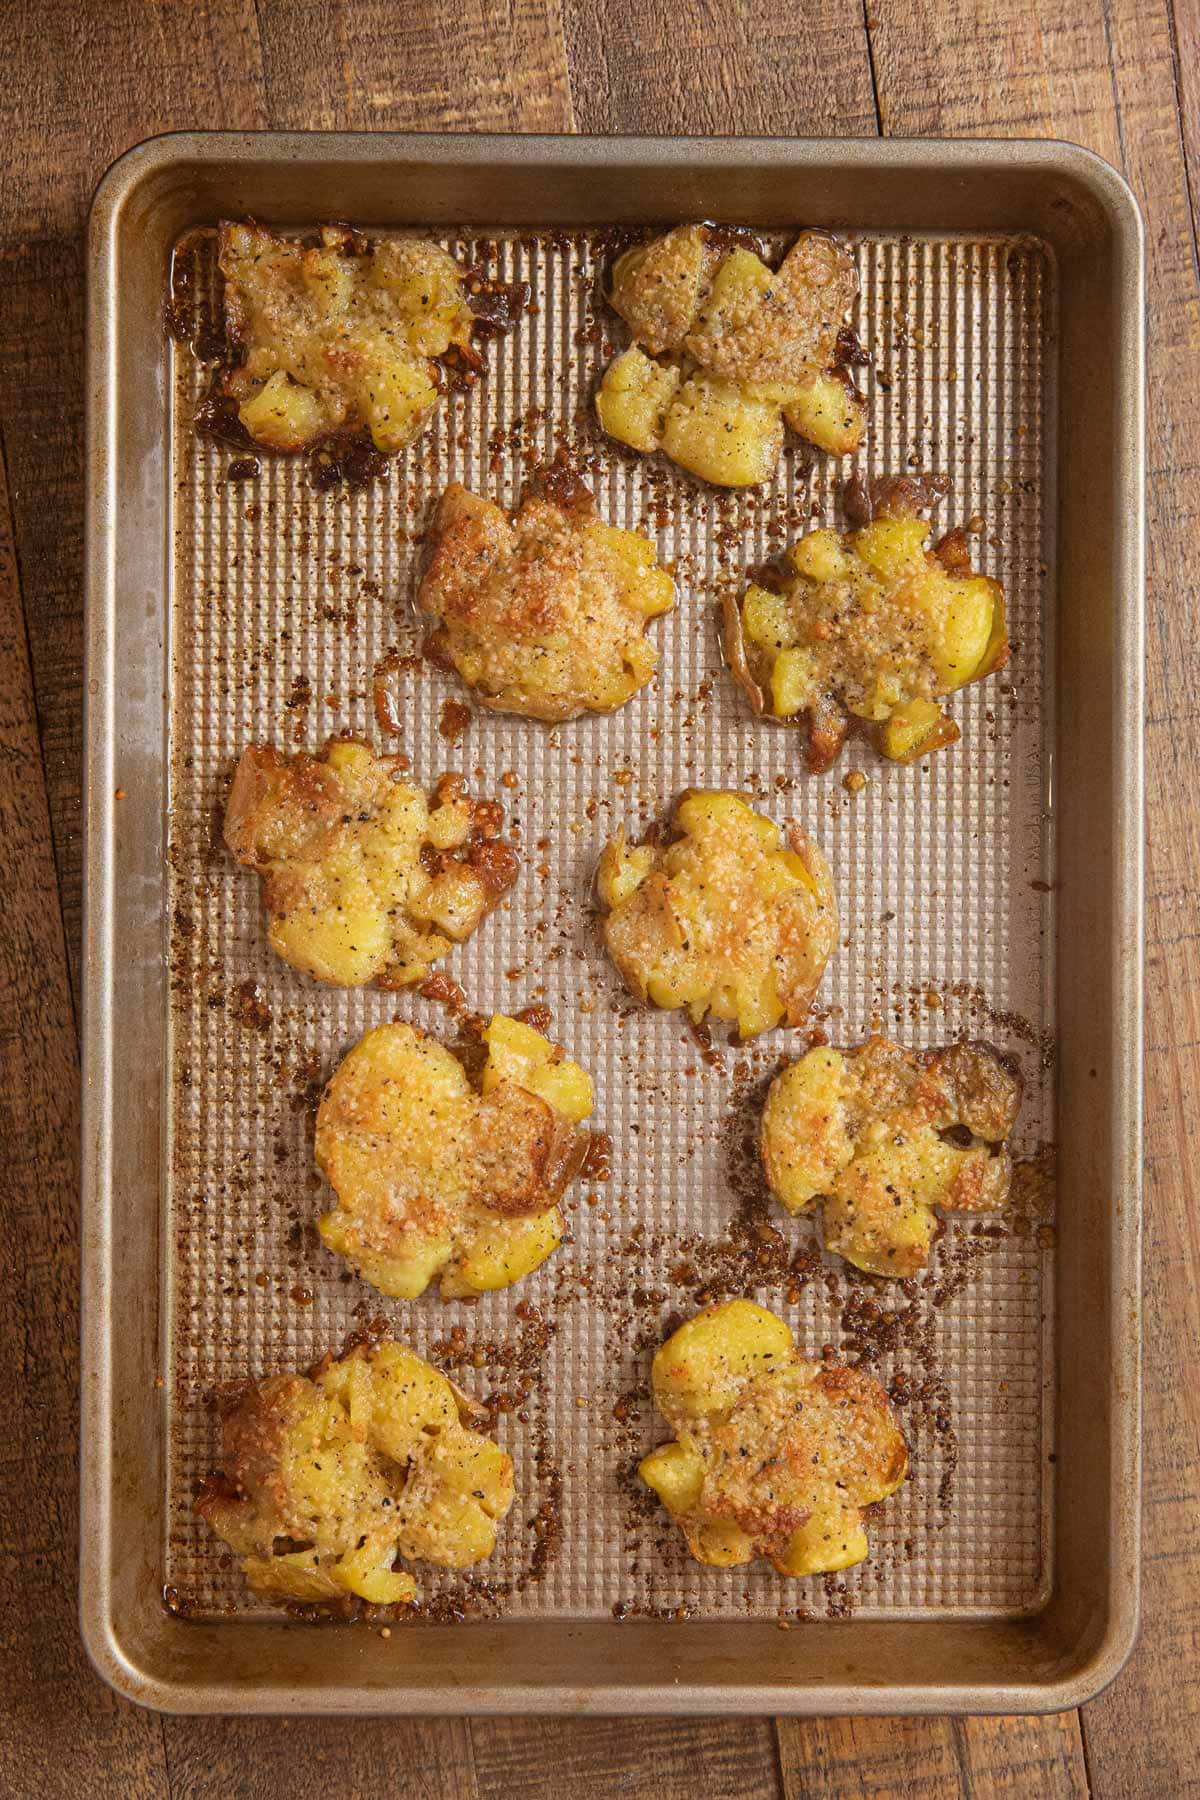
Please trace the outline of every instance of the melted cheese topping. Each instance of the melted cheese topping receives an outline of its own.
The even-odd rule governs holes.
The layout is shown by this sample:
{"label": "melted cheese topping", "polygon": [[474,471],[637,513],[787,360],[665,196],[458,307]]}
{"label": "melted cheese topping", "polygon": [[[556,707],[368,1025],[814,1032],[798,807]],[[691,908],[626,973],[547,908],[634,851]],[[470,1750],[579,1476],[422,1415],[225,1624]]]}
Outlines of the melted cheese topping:
{"label": "melted cheese topping", "polygon": [[531,1026],[498,1014],[483,1034],[489,1055],[478,1092],[458,1059],[438,1041],[399,1021],[371,1029],[341,1063],[327,1087],[317,1115],[316,1160],[336,1193],[336,1206],[319,1222],[322,1240],[382,1293],[412,1299],[439,1275],[444,1298],[509,1286],[541,1263],[560,1243],[564,1224],[557,1203],[582,1163],[586,1142],[577,1127],[593,1108],[592,1080]]}
{"label": "melted cheese topping", "polygon": [[882,1276],[907,1277],[927,1265],[937,1223],[936,1209],[983,1211],[1003,1208],[1011,1189],[1012,1159],[1002,1145],[1015,1123],[1021,1099],[1021,1084],[987,1044],[960,1043],[922,1054],[876,1037],[852,1052],[820,1047],[784,1069],[769,1089],[761,1126],[761,1149],[769,1186],[790,1212],[798,1212],[820,1199],[825,1245],[865,1271]]}
{"label": "melted cheese topping", "polygon": [[643,535],[607,525],[596,518],[589,499],[567,511],[550,500],[530,495],[512,518],[456,483],[443,495],[434,524],[431,560],[420,586],[419,605],[442,622],[428,644],[435,659],[449,663],[487,706],[552,722],[617,708],[648,683],[656,665],[656,653],[643,634],[648,621],[674,605],[671,576],[657,567],[653,545]]}
{"label": "melted cheese topping", "polygon": [[332,740],[320,759],[303,752],[290,756],[258,744],[244,751],[232,784],[225,817],[225,841],[236,858],[261,874],[271,947],[290,965],[334,985],[399,987],[423,980],[432,963],[469,936],[515,881],[520,868],[515,851],[497,836],[503,815],[497,804],[470,801],[456,776],[442,779],[430,805],[422,791],[400,780],[397,764],[353,740]]}
{"label": "melted cheese topping", "polygon": [[956,740],[958,731],[934,702],[1003,665],[1008,655],[1003,595],[998,583],[973,571],[963,556],[959,533],[951,535],[941,553],[927,549],[931,527],[919,517],[892,515],[845,535],[825,528],[802,537],[788,553],[792,574],[777,591],[752,583],[738,607],[726,608],[728,660],[759,711],[781,718],[805,717],[810,731],[809,767],[823,769],[835,758],[854,718],[892,760],[907,761]]}
{"label": "melted cheese topping", "polygon": [[256,442],[274,450],[301,451],[340,433],[367,432],[378,451],[397,452],[421,434],[435,409],[442,384],[435,360],[452,348],[467,349],[474,317],[465,299],[461,272],[448,253],[428,241],[408,238],[370,244],[345,227],[323,227],[317,244],[298,242],[253,225],[225,223],[220,230],[219,261],[224,276],[227,335],[242,352],[242,361],[223,375],[218,391],[237,401],[240,421]]}
{"label": "melted cheese topping", "polygon": [[629,988],[639,998],[668,1009],[686,1006],[696,1024],[708,1013],[736,1023],[742,1037],[804,1019],[836,941],[837,917],[829,869],[818,847],[793,825],[786,835],[734,793],[691,791],[682,797],[674,816],[675,840],[664,849],[648,844],[630,848],[622,832],[607,845],[600,862],[598,891],[609,913],[603,924],[606,947]]}
{"label": "melted cheese topping", "polygon": [[621,257],[614,274],[612,305],[630,326],[634,342],[605,372],[596,400],[599,422],[609,434],[643,452],[664,451],[670,459],[718,486],[754,485],[770,479],[783,444],[784,424],[832,454],[845,455],[857,447],[863,428],[863,403],[837,361],[837,340],[858,290],[853,264],[841,246],[823,232],[803,232],[775,271],[748,247],[729,247],[709,226],[684,226]]}
{"label": "melted cheese topping", "polygon": [[239,1557],[250,1588],[262,1595],[313,1603],[353,1595],[377,1604],[408,1603],[417,1592],[412,1574],[397,1565],[401,1557],[458,1569],[481,1561],[493,1551],[498,1524],[513,1503],[512,1460],[492,1441],[467,1426],[468,1409],[446,1378],[403,1345],[385,1342],[358,1346],[337,1360],[328,1359],[309,1375],[277,1375],[253,1384],[227,1412],[223,1422],[224,1471],[208,1482],[195,1510]]}
{"label": "melted cheese topping", "polygon": [[655,1400],[676,1438],[644,1458],[639,1472],[676,1520],[695,1559],[720,1567],[740,1565],[764,1554],[781,1574],[796,1576],[838,1570],[862,1561],[869,1551],[861,1509],[887,1497],[903,1482],[907,1469],[907,1447],[880,1384],[856,1368],[804,1361],[785,1322],[757,1305],[740,1299],[705,1309],[677,1330],[657,1352],[651,1376]]}

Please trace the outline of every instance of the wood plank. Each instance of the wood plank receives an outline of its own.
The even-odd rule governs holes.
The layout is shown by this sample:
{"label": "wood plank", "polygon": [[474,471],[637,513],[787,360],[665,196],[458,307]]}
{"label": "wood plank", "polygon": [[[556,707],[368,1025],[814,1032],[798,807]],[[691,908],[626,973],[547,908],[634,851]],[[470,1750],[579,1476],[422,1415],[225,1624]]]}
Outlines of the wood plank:
{"label": "wood plank", "polygon": [[12,0],[6,9],[6,79],[0,86],[0,132],[9,155],[5,181],[0,184],[0,289],[4,297],[4,329],[0,333],[0,427],[8,460],[16,548],[21,568],[34,683],[71,966],[77,989],[81,875],[82,640],[83,226],[92,189],[105,168],[127,148],[153,133],[188,127],[254,128],[265,125],[253,0],[205,0],[183,13],[174,0],[125,0],[95,8]]}
{"label": "wood plank", "polygon": [[[1200,824],[1193,798],[1200,773],[1200,654],[1197,650],[1194,595],[1186,561],[1200,521],[1200,481],[1190,400],[1200,386],[1200,288],[1196,255],[1194,119],[1200,92],[1196,68],[1178,57],[1170,7],[1115,0],[1110,12],[1114,83],[1121,114],[1126,169],[1146,215],[1151,339],[1148,398],[1150,485],[1147,779],[1147,1228],[1143,1314],[1146,1327],[1145,1448],[1145,1540],[1142,1638],[1131,1664],[1109,1692],[1084,1711],[1084,1735],[1096,1791],[1117,1800],[1200,1793],[1200,1682],[1195,1597],[1200,1590],[1200,1392],[1179,1372],[1191,1366],[1200,1334],[1200,1143],[1193,1100],[1200,1087],[1200,949],[1195,892]],[[1177,81],[1185,83],[1192,152],[1191,194],[1183,162]],[[1185,8],[1187,41],[1195,42],[1195,5]]]}
{"label": "wood plank", "polygon": [[183,1719],[166,1721],[171,1800],[277,1800],[285,1792],[289,1800],[426,1800],[478,1800],[469,1730],[464,1720],[345,1720],[309,1719]]}
{"label": "wood plank", "polygon": [[[1142,1640],[1130,1667],[1109,1692],[1083,1711],[1083,1741],[1094,1790],[1106,1796],[1155,1796],[1196,1791],[1200,1712],[1193,1597],[1200,1585],[1200,1396],[1174,1372],[1188,1366],[1200,1327],[1200,1215],[1193,1112],[1185,1098],[1200,1086],[1200,959],[1194,893],[1200,833],[1195,807],[1179,803],[1197,787],[1200,681],[1187,559],[1200,509],[1200,486],[1187,396],[1200,384],[1200,304],[1193,214],[1181,151],[1176,81],[1183,80],[1192,137],[1200,104],[1195,61],[1179,56],[1168,5],[1116,0],[1101,11],[1033,6],[1011,11],[997,0],[978,7],[909,0],[883,8],[873,31],[884,121],[896,130],[1070,136],[1125,168],[1146,216],[1151,324],[1149,407],[1150,483],[1147,777],[1147,1187],[1145,1467],[1147,1513]],[[1182,0],[1180,42],[1194,47],[1200,34],[1196,0]]]}
{"label": "wood plank", "polygon": [[955,1800],[963,1790],[963,1775],[953,1723],[945,1719],[909,1718],[865,1718],[855,1719],[777,1720],[777,1729],[785,1800],[929,1800]]}
{"label": "wood plank", "polygon": [[894,1718],[808,1721],[778,1720],[778,1734],[786,1800],[955,1800],[961,1795],[1025,1797],[1036,1794],[1040,1800],[1074,1800],[1089,1793],[1082,1754],[1078,1714],[1073,1712],[1051,1718],[947,1719]]}
{"label": "wood plank", "polygon": [[677,0],[669,7],[651,8],[620,0],[601,7],[588,0],[565,0],[565,18],[575,116],[580,132],[875,136],[876,112],[861,9],[856,0],[784,0],[767,14],[746,0],[714,7],[703,0]]}
{"label": "wood plank", "polygon": [[274,0],[261,11],[263,53],[272,124],[279,128],[559,131],[573,129],[562,18],[557,0],[513,0],[504,8],[481,0],[399,7],[389,0]]}
{"label": "wood plank", "polygon": [[479,1800],[612,1800],[618,1795],[631,1800],[778,1800],[782,1794],[770,1721],[750,1719],[714,1720],[661,1719],[615,1720],[557,1720],[491,1719],[471,1722]]}
{"label": "wood plank", "polygon": [[7,1409],[0,1467],[0,1688],[4,1723],[0,1733],[0,1793],[54,1796],[122,1790],[154,1798],[168,1793],[158,1720],[114,1700],[87,1668],[76,1625],[78,1338],[76,1288],[78,1245],[78,1064],[74,1022],[4,467],[0,461],[0,754],[7,777],[0,784],[0,889],[5,895],[4,929],[0,934],[0,985],[6,1023],[0,1033],[0,1237],[6,1245],[0,1318],[0,1362],[22,1393]]}

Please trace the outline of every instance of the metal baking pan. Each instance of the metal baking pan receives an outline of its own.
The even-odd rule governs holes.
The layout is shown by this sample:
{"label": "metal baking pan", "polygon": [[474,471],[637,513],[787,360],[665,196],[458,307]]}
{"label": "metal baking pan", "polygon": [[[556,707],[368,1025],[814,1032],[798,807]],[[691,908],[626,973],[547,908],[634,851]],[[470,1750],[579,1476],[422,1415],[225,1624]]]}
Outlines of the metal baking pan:
{"label": "metal baking pan", "polygon": [[[104,177],[92,209],[89,262],[87,863],[82,1625],[96,1667],[127,1696],[172,1711],[1005,1712],[1073,1708],[1114,1676],[1135,1639],[1138,1587],[1142,608],[1142,250],[1136,203],[1110,167],[1068,144],[182,134],[135,148]],[[215,848],[212,823],[234,755],[250,735],[317,744],[335,728],[372,731],[371,668],[414,642],[411,577],[431,499],[453,477],[512,501],[527,466],[563,438],[599,453],[597,496],[612,519],[647,521],[679,568],[680,604],[657,628],[659,679],[614,717],[554,729],[477,713],[459,742],[439,731],[449,681],[428,668],[401,677],[401,746],[423,780],[455,767],[504,799],[526,855],[515,897],[448,965],[477,1008],[549,1003],[557,1035],[598,1077],[598,1120],[614,1137],[612,1180],[575,1201],[569,1244],[528,1282],[477,1305],[381,1302],[314,1244],[307,1096],[365,1024],[397,1013],[438,1028],[446,1016],[415,996],[319,992],[267,955],[253,882]],[[922,769],[888,769],[863,752],[864,789],[801,774],[792,734],[755,723],[720,664],[715,601],[740,568],[814,515],[836,518],[836,469],[792,451],[765,493],[721,498],[590,438],[587,399],[612,327],[598,296],[612,227],[729,218],[778,235],[811,224],[842,232],[859,260],[870,423],[862,469],[937,468],[951,477],[945,523],[982,515],[981,564],[1005,582],[1018,650],[1010,676],[956,697],[963,742]],[[594,855],[616,825],[659,815],[684,785],[738,785],[816,834],[835,868],[845,939],[820,996],[829,1035],[854,1042],[878,1021],[917,1044],[980,1031],[1020,1057],[1026,1080],[1018,1203],[1003,1220],[951,1220],[928,1282],[886,1292],[812,1256],[809,1224],[762,1214],[741,1147],[762,1078],[804,1039],[786,1032],[705,1058],[674,1016],[628,1009],[597,951],[587,910]],[[436,1621],[315,1629],[251,1604],[221,1549],[191,1516],[193,1486],[217,1454],[206,1389],[226,1377],[304,1364],[345,1337],[366,1306],[481,1392],[510,1397],[499,1431],[516,1462],[520,1497],[481,1583],[422,1578]],[[229,453],[192,432],[198,370],[162,330],[165,273],[180,236],[231,214],[289,227],[337,216],[377,230],[418,227],[533,284],[540,310],[492,350],[488,373],[378,485],[356,495],[316,493],[299,462],[267,459],[255,484],[226,481]],[[787,1315],[810,1350],[833,1341],[909,1391],[915,1475],[872,1526],[872,1560],[836,1581],[786,1582],[764,1570],[702,1571],[634,1492],[628,1471],[661,1429],[643,1395],[651,1345],[706,1292],[752,1291]]]}

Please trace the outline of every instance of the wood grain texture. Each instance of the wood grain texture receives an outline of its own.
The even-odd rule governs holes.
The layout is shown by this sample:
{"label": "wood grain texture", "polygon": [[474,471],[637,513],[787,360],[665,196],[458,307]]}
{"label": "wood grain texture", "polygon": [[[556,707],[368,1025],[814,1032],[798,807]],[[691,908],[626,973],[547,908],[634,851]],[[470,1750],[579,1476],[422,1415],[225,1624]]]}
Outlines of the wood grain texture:
{"label": "wood grain texture", "polygon": [[273,0],[259,10],[271,121],[276,128],[561,131],[573,129],[562,17],[556,0],[511,0],[503,7],[481,0],[399,7],[390,0]]}
{"label": "wood grain texture", "polygon": [[777,1730],[785,1800],[934,1800],[955,1800],[963,1791],[963,1774],[952,1720],[919,1718],[778,1720]]}
{"label": "wood grain texture", "polygon": [[0,85],[0,135],[8,151],[6,178],[0,185],[0,416],[9,468],[14,535],[21,574],[54,840],[75,989],[81,912],[82,601],[83,275],[82,233],[92,189],[108,165],[128,147],[158,132],[191,127],[259,128],[266,125],[253,0],[207,0],[185,7],[177,0],[124,0],[93,8],[12,0],[5,6],[6,78]]}
{"label": "wood grain texture", "polygon": [[615,1795],[660,1800],[779,1800],[783,1792],[777,1773],[774,1738],[769,1720],[679,1720],[639,1719],[570,1721],[501,1720],[474,1721],[471,1726],[479,1800],[611,1800]]}
{"label": "wood grain texture", "polygon": [[468,1724],[464,1721],[275,1719],[165,1720],[170,1800],[299,1800],[478,1800]]}
{"label": "wood grain texture", "polygon": [[1125,168],[1146,219],[1149,307],[1148,482],[1147,887],[1145,1554],[1142,1636],[1130,1666],[1107,1694],[1083,1710],[1085,1763],[1095,1794],[1133,1799],[1200,1792],[1200,1679],[1194,1597],[1200,1589],[1200,1394],[1178,1371],[1189,1366],[1200,1334],[1200,1206],[1195,1109],[1186,1099],[1200,1088],[1200,940],[1194,897],[1200,825],[1194,800],[1199,776],[1200,675],[1192,593],[1184,572],[1200,505],[1200,479],[1193,416],[1181,399],[1200,386],[1200,308],[1195,217],[1200,71],[1185,51],[1200,42],[1198,0],[1184,0],[1177,19],[1168,3],[1119,0],[1100,6],[932,6],[925,0],[889,0],[872,26],[882,117],[892,131],[1071,137]]}
{"label": "wood grain texture", "polygon": [[7,1247],[0,1286],[0,1364],[28,1398],[8,1404],[0,1450],[0,1794],[56,1796],[108,1789],[155,1797],[168,1794],[158,1722],[115,1700],[86,1667],[75,1618],[78,1361],[78,1062],[74,1022],[4,465],[0,460],[0,886],[5,896],[4,928],[0,933],[0,982],[5,1021],[0,1034],[0,1236]]}
{"label": "wood grain texture", "polygon": [[[1200,379],[1196,196],[1200,191],[1200,0],[1019,0],[817,0],[770,10],[679,0],[667,11],[585,0],[412,0],[107,0],[103,6],[8,0],[0,122],[8,155],[0,197],[0,437],[12,504],[0,503],[0,863],[9,897],[0,954],[7,1027],[0,1035],[0,1112],[7,1152],[0,1188],[0,1223],[22,1257],[6,1265],[0,1348],[36,1386],[38,1410],[13,1416],[0,1446],[0,1792],[263,1800],[277,1794],[471,1800],[569,1795],[677,1797],[1030,1795],[1173,1796],[1200,1791],[1200,1673],[1193,1602],[1200,1583],[1200,1397],[1187,1372],[1200,1334],[1200,1217],[1193,1094],[1200,1085],[1200,934],[1195,905],[1200,677],[1188,568],[1200,501],[1193,400]],[[74,1024],[66,962],[77,955],[81,664],[82,223],[93,181],[122,149],[158,131],[188,127],[486,128],[871,134],[1058,134],[1124,163],[1147,216],[1151,298],[1148,980],[1147,1557],[1143,1641],[1128,1672],[1083,1715],[1052,1720],[779,1722],[734,1721],[534,1722],[157,1721],[112,1698],[85,1667],[73,1621],[76,1159]]]}
{"label": "wood grain texture", "polygon": [[576,122],[579,131],[701,134],[828,135],[876,135],[876,112],[859,0],[787,0],[768,11],[745,0],[714,6],[706,0],[674,0],[670,7],[650,8],[622,0],[598,7],[592,0],[563,0]]}

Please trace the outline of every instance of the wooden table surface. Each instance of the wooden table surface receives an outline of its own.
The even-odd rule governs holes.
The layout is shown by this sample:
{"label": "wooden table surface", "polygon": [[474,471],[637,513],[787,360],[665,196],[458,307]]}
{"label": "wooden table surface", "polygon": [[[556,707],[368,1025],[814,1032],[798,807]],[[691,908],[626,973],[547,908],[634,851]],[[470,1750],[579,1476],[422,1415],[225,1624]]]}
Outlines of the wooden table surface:
{"label": "wooden table surface", "polygon": [[[213,0],[0,0],[7,69],[0,90],[0,788],[1,1230],[6,1245],[0,1367],[18,1390],[0,1433],[0,1794],[178,1800],[407,1796],[452,1800],[622,1796],[706,1800],[863,1795],[1176,1796],[1200,1791],[1200,1503],[1198,1083],[1200,1072],[1200,664],[1188,531],[1200,530],[1200,279],[1194,187],[1200,179],[1200,0],[779,0],[773,8],[683,0],[657,10],[616,0]],[[1117,1684],[1080,1713],[1039,1719],[667,1722],[161,1720],[114,1698],[87,1667],[76,1634],[77,1140],[82,650],[83,223],[92,185],[117,154],[147,135],[185,127],[724,133],[1055,136],[1090,146],[1125,171],[1146,214],[1150,293],[1149,523],[1146,1545],[1142,1642]]]}

